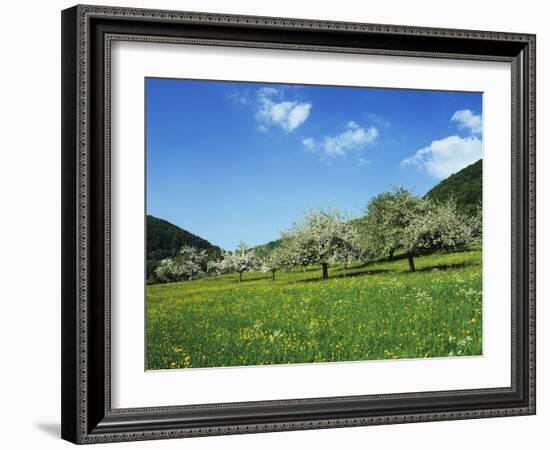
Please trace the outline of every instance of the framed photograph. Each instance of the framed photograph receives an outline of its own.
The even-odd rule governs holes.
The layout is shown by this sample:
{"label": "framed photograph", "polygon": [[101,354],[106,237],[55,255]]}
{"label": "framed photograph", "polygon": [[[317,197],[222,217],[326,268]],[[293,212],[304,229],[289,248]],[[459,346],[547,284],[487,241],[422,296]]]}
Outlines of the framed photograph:
{"label": "framed photograph", "polygon": [[62,11],[62,437],[76,444],[535,414],[535,35],[91,6],[77,6]]}

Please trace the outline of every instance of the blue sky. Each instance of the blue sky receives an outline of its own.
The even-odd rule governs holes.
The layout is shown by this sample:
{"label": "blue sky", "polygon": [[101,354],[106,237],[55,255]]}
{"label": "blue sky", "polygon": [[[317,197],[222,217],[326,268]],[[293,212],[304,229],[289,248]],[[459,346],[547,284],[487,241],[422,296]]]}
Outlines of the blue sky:
{"label": "blue sky", "polygon": [[146,86],[147,213],[167,220],[228,250],[234,249],[241,240],[252,246],[274,240],[309,208],[338,207],[352,216],[361,216],[370,197],[396,186],[405,186],[421,196],[442,179],[482,157],[482,93],[472,93],[345,87],[160,79],[147,78]]}

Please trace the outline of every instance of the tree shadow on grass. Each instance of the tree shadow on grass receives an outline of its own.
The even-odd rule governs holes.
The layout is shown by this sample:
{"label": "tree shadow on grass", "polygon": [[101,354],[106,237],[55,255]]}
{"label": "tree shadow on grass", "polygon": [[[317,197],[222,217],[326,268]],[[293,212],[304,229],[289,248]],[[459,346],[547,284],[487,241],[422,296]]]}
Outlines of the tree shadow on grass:
{"label": "tree shadow on grass", "polygon": [[[368,275],[376,275],[384,273],[393,272],[388,269],[376,269],[370,270],[358,271],[350,273],[336,274],[330,275],[330,272],[327,280],[336,279],[350,278]],[[319,277],[297,280],[297,282],[309,282],[322,281],[324,280],[320,275]]]}
{"label": "tree shadow on grass", "polygon": [[[462,269],[472,265],[473,264],[459,263],[453,263],[449,264],[443,264],[430,266],[419,268],[416,269],[416,272],[426,272],[436,270]],[[414,272],[409,272],[412,273]]]}
{"label": "tree shadow on grass", "polygon": [[398,253],[400,254],[396,254],[392,257],[387,256],[385,257],[377,258],[370,261],[366,261],[360,264],[358,267],[367,267],[379,264],[388,263],[393,263],[402,260],[409,258],[407,257],[409,256],[405,253]]}
{"label": "tree shadow on grass", "polygon": [[271,280],[271,274],[264,276],[257,276],[249,277],[243,276],[242,280],[241,281],[237,280],[239,279],[231,280],[231,282],[237,284],[241,284],[249,282],[264,280]]}
{"label": "tree shadow on grass", "polygon": [[[377,264],[388,263],[396,262],[401,260],[405,260],[409,257],[407,253],[396,253],[391,257],[387,256],[375,259],[371,261],[364,262],[357,267],[367,267],[372,266]],[[446,255],[458,253],[463,253],[472,252],[476,248],[458,248],[446,251],[442,250],[423,253],[417,256],[424,257],[434,255]]]}
{"label": "tree shadow on grass", "polygon": [[[361,276],[385,274],[389,273],[402,274],[413,274],[417,272],[428,272],[436,270],[463,269],[472,265],[473,264],[459,263],[453,263],[449,264],[445,264],[426,266],[428,267],[417,268],[415,272],[411,272],[408,270],[401,270],[379,269],[356,271],[357,272],[329,275],[329,279],[334,279],[351,278]],[[323,277],[319,276],[320,277],[310,278],[299,280],[299,282],[308,282],[323,281]]]}

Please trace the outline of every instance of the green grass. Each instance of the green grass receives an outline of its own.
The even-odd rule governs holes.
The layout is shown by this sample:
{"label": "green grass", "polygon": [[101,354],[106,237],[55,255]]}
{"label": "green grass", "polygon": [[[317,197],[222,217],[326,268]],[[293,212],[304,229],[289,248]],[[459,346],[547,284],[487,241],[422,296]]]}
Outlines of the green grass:
{"label": "green grass", "polygon": [[480,355],[482,351],[482,303],[481,250],[470,251],[426,256],[415,259],[417,272],[409,273],[407,260],[383,261],[365,266],[361,265],[330,267],[328,280],[320,280],[321,272],[318,267],[311,267],[306,271],[278,272],[276,281],[272,282],[270,273],[244,273],[244,282],[238,283],[236,274],[206,278],[189,282],[153,285],[147,287],[147,369],[233,366],[436,357],[470,355]]}

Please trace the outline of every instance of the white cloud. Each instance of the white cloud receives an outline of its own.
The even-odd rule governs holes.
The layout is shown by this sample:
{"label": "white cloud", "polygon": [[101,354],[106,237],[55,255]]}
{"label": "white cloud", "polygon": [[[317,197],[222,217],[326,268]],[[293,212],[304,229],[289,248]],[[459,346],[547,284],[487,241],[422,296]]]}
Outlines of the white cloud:
{"label": "white cloud", "polygon": [[363,158],[359,158],[358,163],[359,161],[359,166],[366,166],[371,164],[371,161],[367,159]]}
{"label": "white cloud", "polygon": [[378,129],[371,127],[366,129],[360,126],[355,121],[349,121],[346,126],[346,130],[339,134],[332,136],[325,136],[319,144],[311,137],[301,140],[303,145],[307,151],[313,152],[320,151],[327,157],[344,156],[347,152],[365,147],[374,141],[378,136]]}
{"label": "white cloud", "polygon": [[228,95],[229,100],[230,100],[236,104],[240,105],[245,106],[249,105],[251,103],[251,99],[250,92],[248,89],[237,89]]}
{"label": "white cloud", "polygon": [[306,150],[311,151],[315,151],[316,145],[314,139],[310,138],[307,138],[302,140],[302,144],[303,144]]}
{"label": "white cloud", "polygon": [[281,95],[279,89],[271,87],[264,87],[259,89],[258,89],[257,93],[258,97],[269,97]]}
{"label": "white cloud", "polygon": [[455,112],[451,118],[451,122],[456,122],[459,129],[465,129],[469,130],[473,134],[482,134],[482,120],[481,115],[475,113],[468,109],[464,109]]}
{"label": "white cloud", "polygon": [[374,113],[369,113],[368,116],[369,120],[374,124],[380,127],[390,127],[391,123],[381,116],[378,115]]}
{"label": "white cloud", "polygon": [[482,131],[482,116],[468,109],[456,111],[449,121],[456,123],[459,129],[464,129],[470,132],[470,136],[463,138],[456,135],[450,136],[443,139],[433,141],[430,145],[419,150],[412,156],[401,161],[401,166],[407,166],[412,165],[425,170],[431,175],[439,179],[447,177],[452,174],[473,163],[482,157],[482,140],[476,135],[481,135]]}
{"label": "white cloud", "polygon": [[471,136],[464,138],[455,135],[439,140],[434,140],[430,145],[419,150],[413,156],[406,159],[401,162],[401,166],[413,165],[426,170],[431,175],[440,179],[445,178],[480,159],[482,156],[482,142],[477,136]]}
{"label": "white cloud", "polygon": [[325,155],[328,156],[341,156],[352,150],[365,147],[374,141],[378,136],[378,131],[376,128],[372,127],[365,129],[359,126],[355,122],[352,121],[348,122],[346,131],[334,136],[325,136],[321,145]]}
{"label": "white cloud", "polygon": [[311,109],[311,103],[292,101],[286,101],[282,100],[282,94],[280,90],[275,88],[266,87],[262,88],[257,91],[257,102],[256,119],[265,126],[275,125],[288,132],[292,132],[307,120]]}

